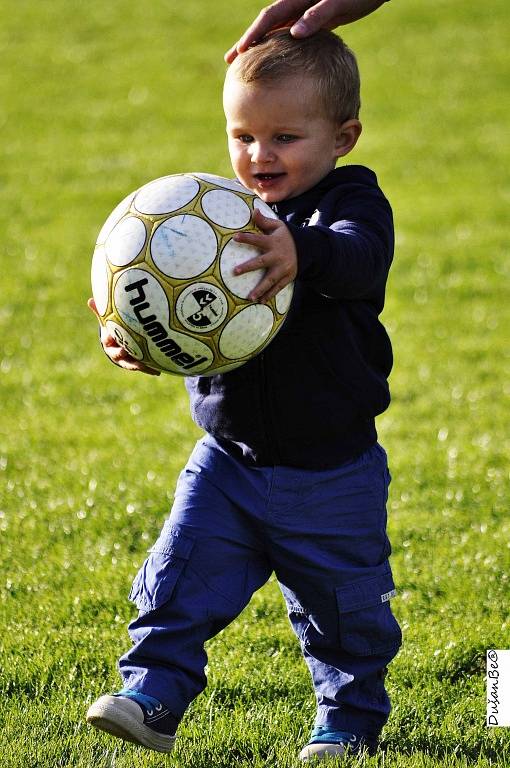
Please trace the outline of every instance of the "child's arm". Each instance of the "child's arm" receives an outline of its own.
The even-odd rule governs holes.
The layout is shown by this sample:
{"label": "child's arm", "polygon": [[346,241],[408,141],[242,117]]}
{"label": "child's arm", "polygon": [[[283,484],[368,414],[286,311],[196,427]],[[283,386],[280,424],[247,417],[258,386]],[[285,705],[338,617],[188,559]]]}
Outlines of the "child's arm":
{"label": "child's arm", "polygon": [[288,225],[296,246],[298,265],[298,278],[323,295],[336,299],[378,301],[384,288],[393,257],[394,243],[394,233],[392,212],[389,203],[378,188],[353,183],[346,186],[337,198],[325,197],[312,217],[308,226],[299,227],[293,224]]}
{"label": "child's arm", "polygon": [[289,228],[294,239],[299,267],[298,276],[321,294],[334,298],[346,300],[371,300],[377,295],[386,282],[393,255],[394,242],[391,209],[384,216],[373,219],[368,215],[359,215],[359,212],[345,212],[342,218],[332,223],[318,219],[317,223],[310,226],[300,227],[290,224]]}
{"label": "child's arm", "polygon": [[346,300],[373,299],[385,283],[392,260],[394,243],[392,210],[379,189],[368,189],[363,185],[351,185],[347,194],[337,203],[336,210],[316,211],[309,226],[300,226],[266,218],[257,211],[254,215],[254,221],[261,230],[262,234],[239,233],[234,240],[256,246],[263,253],[236,268],[238,274],[263,267],[268,271],[250,295],[250,299],[265,302],[297,277],[325,296]]}
{"label": "child's arm", "polygon": [[[126,370],[137,371],[156,376],[160,375],[159,371],[150,368],[134,358],[127,352],[109,332],[102,324],[100,327],[100,338],[101,344],[105,353],[112,363]],[[95,315],[99,317],[97,311],[94,299],[90,298],[87,302],[88,306]]]}

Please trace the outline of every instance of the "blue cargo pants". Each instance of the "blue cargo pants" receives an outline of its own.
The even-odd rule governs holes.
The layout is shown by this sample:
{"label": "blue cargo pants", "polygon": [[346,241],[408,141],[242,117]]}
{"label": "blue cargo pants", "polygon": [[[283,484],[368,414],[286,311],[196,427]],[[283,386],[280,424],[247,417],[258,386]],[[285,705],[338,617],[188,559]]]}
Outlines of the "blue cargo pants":
{"label": "blue cargo pants", "polygon": [[390,705],[384,685],[385,668],[400,647],[401,633],[388,602],[395,592],[388,557],[391,549],[386,532],[386,506],[389,477],[385,451],[377,444],[358,458],[333,470],[314,471],[283,467],[249,467],[233,458],[209,434],[198,442],[178,480],[172,511],[132,586],[130,597],[140,612],[128,628],[134,645],[119,661],[125,687],[135,688],[162,701],[178,719],[206,685],[204,643],[226,626],[244,609],[253,593],[275,573],[287,605],[290,621],[298,638],[313,681],[317,702],[316,725],[326,725],[376,740],[389,715]]}

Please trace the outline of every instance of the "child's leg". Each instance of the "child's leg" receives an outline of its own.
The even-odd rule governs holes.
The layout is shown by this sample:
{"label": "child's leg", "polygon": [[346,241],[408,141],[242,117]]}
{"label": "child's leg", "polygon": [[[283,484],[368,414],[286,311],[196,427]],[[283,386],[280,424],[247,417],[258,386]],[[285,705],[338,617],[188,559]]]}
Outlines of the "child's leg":
{"label": "child's leg", "polygon": [[[389,478],[384,451],[377,445],[355,461],[332,472],[310,473],[306,491],[306,473],[303,473],[302,503],[289,510],[276,505],[272,513],[272,560],[288,607],[291,623],[298,637],[313,680],[318,706],[316,724],[356,734],[374,743],[389,715],[390,706],[384,685],[385,667],[396,654],[401,642],[401,633],[390,609],[389,599],[393,596],[394,586],[388,561],[390,548],[386,533],[386,503]],[[295,486],[295,479],[282,477],[281,499],[285,498],[285,482]]]}
{"label": "child's leg", "polygon": [[[120,659],[120,669],[125,687],[138,690],[162,701],[178,720],[192,701],[206,685],[204,670],[207,659],[203,644],[234,619],[246,605],[254,591],[267,581],[271,571],[260,536],[248,515],[236,502],[247,495],[246,489],[237,488],[240,484],[233,463],[203,442],[198,444],[178,482],[172,511],[146,561],[134,581],[131,597],[141,613],[128,627],[134,646]],[[257,504],[257,492],[254,488],[252,504]]]}

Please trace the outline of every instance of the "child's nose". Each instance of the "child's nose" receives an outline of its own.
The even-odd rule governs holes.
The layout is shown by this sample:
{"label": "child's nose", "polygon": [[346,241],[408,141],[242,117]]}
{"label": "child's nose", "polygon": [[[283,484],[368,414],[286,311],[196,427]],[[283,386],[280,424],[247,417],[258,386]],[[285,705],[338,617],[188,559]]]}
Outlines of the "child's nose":
{"label": "child's nose", "polygon": [[264,163],[271,162],[274,158],[274,154],[268,145],[264,143],[260,142],[253,142],[251,146],[251,159],[253,163]]}

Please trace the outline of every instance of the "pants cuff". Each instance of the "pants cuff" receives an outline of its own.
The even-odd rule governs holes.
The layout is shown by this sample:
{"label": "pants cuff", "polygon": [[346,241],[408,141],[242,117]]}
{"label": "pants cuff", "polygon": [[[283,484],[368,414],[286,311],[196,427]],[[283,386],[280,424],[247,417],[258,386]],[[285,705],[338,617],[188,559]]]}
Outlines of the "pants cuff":
{"label": "pants cuff", "polygon": [[387,718],[383,722],[375,721],[368,713],[364,716],[362,712],[347,711],[346,709],[337,709],[327,708],[326,711],[318,711],[315,721],[315,726],[326,726],[331,729],[352,733],[358,736],[363,736],[371,746],[376,746],[381,732]]}

